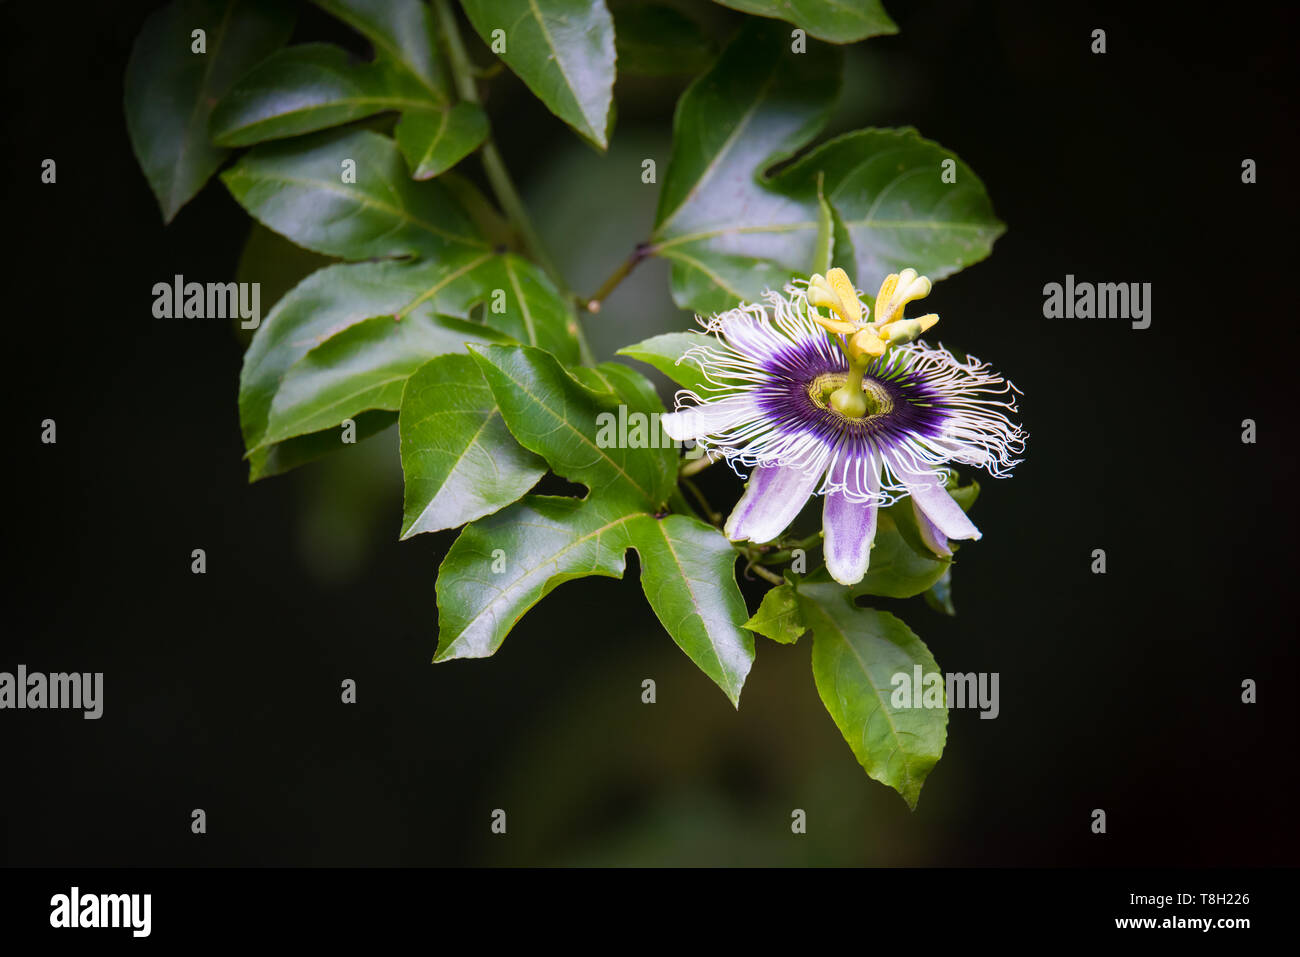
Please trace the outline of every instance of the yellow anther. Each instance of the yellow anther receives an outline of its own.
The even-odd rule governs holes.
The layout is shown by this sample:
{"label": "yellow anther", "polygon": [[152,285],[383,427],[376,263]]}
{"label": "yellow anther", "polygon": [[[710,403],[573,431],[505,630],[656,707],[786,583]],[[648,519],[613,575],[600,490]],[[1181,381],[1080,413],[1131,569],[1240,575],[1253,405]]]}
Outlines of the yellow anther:
{"label": "yellow anther", "polygon": [[938,314],[928,314],[919,318],[898,320],[888,324],[879,329],[880,337],[885,340],[891,345],[895,345],[910,341],[918,337],[938,322],[939,318]]}
{"label": "yellow anther", "polygon": [[896,276],[892,275],[886,278],[877,297],[875,313],[878,323],[888,324],[900,319],[907,303],[927,296],[933,286],[926,276],[918,276],[915,270],[908,268]]}
{"label": "yellow anther", "polygon": [[815,308],[810,308],[809,313],[810,318],[832,333],[849,335],[855,332],[859,327],[851,323],[821,315]]}
{"label": "yellow anther", "polygon": [[936,324],[940,320],[938,314],[930,313],[916,318],[914,321],[920,325],[920,332],[923,333],[927,331]]}
{"label": "yellow anther", "polygon": [[826,278],[841,303],[841,308],[837,310],[844,320],[857,324],[863,319],[862,308],[855,287],[843,268],[835,267],[829,270]]}
{"label": "yellow anther", "polygon": [[866,326],[856,333],[850,341],[849,348],[850,356],[867,355],[874,357],[884,355],[886,344],[877,333],[877,328],[870,326]]}
{"label": "yellow anther", "polygon": [[840,320],[824,319],[814,311],[811,316],[827,329],[839,333],[852,333],[864,319],[862,307],[852,283],[843,269],[836,267],[829,270],[826,276],[815,274],[810,278],[807,291],[807,300],[811,306],[830,308]]}
{"label": "yellow anther", "polygon": [[875,301],[875,315],[878,322],[883,322],[887,314],[886,310],[896,290],[899,279],[899,274],[890,274],[883,280]]}
{"label": "yellow anther", "polygon": [[838,312],[839,301],[837,295],[828,280],[820,274],[813,274],[810,278],[807,289],[807,301],[814,306],[831,308]]}

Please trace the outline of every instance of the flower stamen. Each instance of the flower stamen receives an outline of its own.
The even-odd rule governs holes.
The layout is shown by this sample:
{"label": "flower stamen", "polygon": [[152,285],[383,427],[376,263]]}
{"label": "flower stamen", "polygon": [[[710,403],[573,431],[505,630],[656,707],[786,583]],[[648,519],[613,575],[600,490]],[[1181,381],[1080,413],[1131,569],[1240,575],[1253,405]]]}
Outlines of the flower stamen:
{"label": "flower stamen", "polygon": [[[807,289],[807,300],[810,306],[810,317],[824,328],[834,333],[850,335],[857,331],[864,319],[864,309],[854,285],[843,268],[836,267],[829,269],[826,277],[816,273],[810,278]],[[824,317],[814,307],[830,308],[839,319]]]}

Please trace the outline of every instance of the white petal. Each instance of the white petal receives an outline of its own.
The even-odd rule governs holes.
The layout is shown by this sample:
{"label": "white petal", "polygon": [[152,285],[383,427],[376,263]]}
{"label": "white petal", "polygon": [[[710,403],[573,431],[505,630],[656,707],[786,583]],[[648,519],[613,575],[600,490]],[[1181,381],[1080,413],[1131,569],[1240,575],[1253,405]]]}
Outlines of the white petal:
{"label": "white petal", "polygon": [[869,568],[871,547],[876,533],[878,507],[874,502],[853,500],[841,492],[830,491],[826,494],[823,512],[824,554],[827,570],[836,581],[844,585],[852,585],[862,580]]}
{"label": "white petal", "polygon": [[821,478],[820,472],[780,466],[757,466],[753,471],[745,492],[726,522],[725,533],[733,541],[750,540],[761,543],[773,540],[794,520]]}
{"label": "white petal", "polygon": [[738,394],[663,415],[661,421],[663,429],[670,438],[679,441],[691,440],[722,432],[745,423],[755,417],[757,411],[751,398],[745,394]]}
{"label": "white petal", "polygon": [[947,538],[930,519],[920,506],[915,498],[911,498],[911,505],[921,538],[925,545],[938,556],[945,557],[951,557],[953,553]]}
{"label": "white petal", "polygon": [[731,346],[751,359],[760,362],[768,360],[783,348],[789,345],[789,341],[775,331],[763,313],[761,318],[746,310],[738,310],[720,315],[714,323]]}
{"label": "white petal", "polygon": [[935,526],[942,533],[949,539],[979,539],[982,535],[943,486],[940,476],[932,471],[917,471],[895,463],[895,470],[905,485],[915,504]]}

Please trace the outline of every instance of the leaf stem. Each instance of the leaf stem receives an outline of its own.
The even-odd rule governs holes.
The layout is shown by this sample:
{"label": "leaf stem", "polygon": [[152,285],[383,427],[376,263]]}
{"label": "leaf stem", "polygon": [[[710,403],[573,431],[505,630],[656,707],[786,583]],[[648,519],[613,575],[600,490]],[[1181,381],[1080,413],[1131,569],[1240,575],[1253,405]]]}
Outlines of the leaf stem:
{"label": "leaf stem", "polygon": [[684,464],[679,467],[679,477],[686,478],[695,475],[712,465],[716,460],[706,454],[697,459],[689,460],[685,460]]}
{"label": "leaf stem", "polygon": [[703,516],[713,525],[720,526],[722,518],[721,513],[714,510],[703,493],[696,484],[688,478],[681,477],[680,481],[691,493],[703,510]]}
{"label": "leaf stem", "polygon": [[652,248],[651,244],[647,242],[640,242],[635,248],[631,254],[619,265],[593,294],[585,300],[580,300],[580,305],[588,312],[594,314],[599,312],[603,302],[632,271],[640,262],[651,254]]}
{"label": "leaf stem", "polygon": [[680,487],[674,487],[668,499],[667,506],[673,513],[689,516],[696,516],[697,512],[682,494]]}
{"label": "leaf stem", "polygon": [[[540,239],[492,137],[488,135],[479,151],[485,174],[501,207],[529,254],[553,281],[563,298],[572,300],[574,295]],[[462,100],[476,105],[480,103],[476,81],[477,70],[470,61],[461,38],[457,22],[448,0],[434,0],[434,5],[446,46],[456,88]],[[577,340],[583,363],[591,367],[595,362],[580,323],[575,322],[572,330]]]}
{"label": "leaf stem", "polygon": [[821,545],[823,532],[819,531],[797,541],[790,542],[786,540],[778,540],[778,547],[786,550],[790,550],[800,548],[807,550]]}

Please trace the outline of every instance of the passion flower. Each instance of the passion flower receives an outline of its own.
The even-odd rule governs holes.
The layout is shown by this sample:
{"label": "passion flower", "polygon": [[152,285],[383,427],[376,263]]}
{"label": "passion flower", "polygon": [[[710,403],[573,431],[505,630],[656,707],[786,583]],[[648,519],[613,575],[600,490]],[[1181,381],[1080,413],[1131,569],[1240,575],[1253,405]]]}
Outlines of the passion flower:
{"label": "passion flower", "polygon": [[723,456],[742,475],[750,469],[746,490],[724,526],[733,541],[771,542],[786,529],[812,494],[823,495],[824,554],[829,573],[842,584],[853,585],[867,574],[879,509],[910,495],[923,536],[934,550],[949,554],[948,539],[979,539],[980,533],[945,489],[945,465],[977,466],[1000,478],[1008,476],[1024,446],[1025,432],[1007,416],[1017,411],[1014,386],[971,355],[960,361],[943,346],[931,347],[916,338],[939,320],[935,314],[905,320],[905,304],[929,294],[931,281],[909,269],[886,277],[875,300],[875,320],[842,268],[764,295],[765,304],[745,304],[701,322],[716,340],[691,349],[680,359],[697,364],[711,385],[701,392],[679,391],[676,411],[663,419],[664,430],[675,440],[694,440],[712,456]]}

